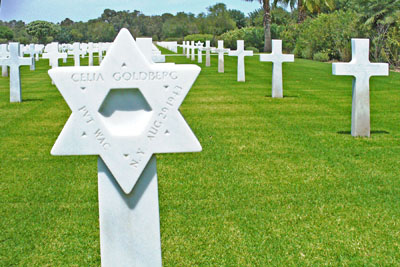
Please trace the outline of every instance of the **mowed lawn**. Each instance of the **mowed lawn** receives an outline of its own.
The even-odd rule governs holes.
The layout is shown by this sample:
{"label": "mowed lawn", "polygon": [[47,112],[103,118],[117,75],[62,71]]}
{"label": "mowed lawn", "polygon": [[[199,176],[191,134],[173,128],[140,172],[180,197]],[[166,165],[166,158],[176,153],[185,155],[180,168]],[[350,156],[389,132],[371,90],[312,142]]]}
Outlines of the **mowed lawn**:
{"label": "mowed lawn", "polygon": [[[261,63],[258,56],[246,59],[246,83],[236,83],[236,57],[226,57],[225,75],[217,73],[217,56],[212,56],[212,67],[207,68],[202,64],[202,72],[180,109],[183,115],[203,146],[202,153],[157,155],[158,168],[163,266],[231,266],[392,265],[399,265],[400,259],[400,74],[391,72],[389,77],[376,77],[371,79],[371,138],[354,138],[350,135],[351,113],[352,77],[331,76],[331,64],[298,59],[294,63],[284,64],[284,99],[271,99],[271,63]],[[29,71],[29,67],[22,67],[23,103],[9,103],[8,78],[0,78],[0,266],[100,266],[99,231],[97,193],[97,162],[95,156],[56,157],[50,155],[50,150],[71,112],[64,100],[47,75],[48,60],[40,60],[35,72]],[[167,61],[188,64],[193,62],[181,56],[170,56]]]}

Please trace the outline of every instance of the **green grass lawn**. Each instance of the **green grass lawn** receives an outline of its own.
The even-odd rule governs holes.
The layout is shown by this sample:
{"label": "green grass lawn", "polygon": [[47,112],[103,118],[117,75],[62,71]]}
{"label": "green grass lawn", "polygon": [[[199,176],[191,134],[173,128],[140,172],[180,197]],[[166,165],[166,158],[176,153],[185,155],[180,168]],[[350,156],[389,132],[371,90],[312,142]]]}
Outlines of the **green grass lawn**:
{"label": "green grass lawn", "polygon": [[[225,74],[217,74],[217,57],[213,56],[210,69],[202,65],[202,71],[180,110],[203,146],[202,153],[158,155],[158,166],[163,266],[236,266],[387,265],[400,265],[400,74],[391,72],[390,77],[371,78],[371,138],[354,138],[350,135],[351,121],[351,77],[332,76],[331,64],[298,59],[294,63],[284,64],[284,99],[271,99],[271,63],[259,63],[259,57],[246,58],[246,83],[236,83],[236,57],[226,57]],[[95,156],[56,157],[50,155],[50,150],[71,112],[64,100],[47,75],[48,60],[40,60],[34,73],[22,66],[23,103],[9,103],[8,78],[0,78],[0,266],[100,266],[99,231],[97,193],[97,161]],[[167,57],[168,61],[179,63],[193,63],[184,57]]]}

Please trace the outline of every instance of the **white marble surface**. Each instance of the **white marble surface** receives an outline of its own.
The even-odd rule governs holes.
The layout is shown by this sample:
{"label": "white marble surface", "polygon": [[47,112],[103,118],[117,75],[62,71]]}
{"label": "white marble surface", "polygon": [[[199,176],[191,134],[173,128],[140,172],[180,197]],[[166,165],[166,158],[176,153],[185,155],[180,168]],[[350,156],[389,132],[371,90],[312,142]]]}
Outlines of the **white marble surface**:
{"label": "white marble surface", "polygon": [[218,46],[217,48],[213,48],[212,51],[214,53],[218,53],[218,72],[220,73],[224,73],[224,56],[225,54],[230,52],[230,49],[225,49],[224,46],[224,42],[223,40],[219,40],[218,42]]}
{"label": "white marble surface", "polygon": [[201,42],[197,42],[196,44],[198,51],[198,63],[200,64],[204,61],[202,60],[203,56],[202,57],[203,45],[205,45]]}
{"label": "white marble surface", "polygon": [[10,54],[8,58],[0,58],[0,65],[5,65],[9,66],[10,70],[10,102],[21,102],[22,100],[21,86],[20,67],[24,65],[30,66],[32,62],[31,58],[25,58],[20,56],[20,43],[9,43],[9,52]]}
{"label": "white marble surface", "polygon": [[35,46],[34,44],[30,44],[27,48],[26,50],[25,48],[24,54],[26,54],[30,55],[31,61],[32,61],[30,66],[30,70],[34,71],[35,69]]}
{"label": "white marble surface", "polygon": [[149,161],[134,189],[130,194],[125,194],[121,189],[111,173],[100,157],[98,159],[98,184],[99,206],[100,232],[101,264],[104,267],[125,266],[158,267],[162,267],[160,232],[158,194],[158,190],[156,166],[156,159],[154,155]]}
{"label": "white marble surface", "polygon": [[[5,59],[9,57],[8,45],[6,44],[1,44],[0,47],[0,59]],[[2,77],[8,77],[8,66],[6,65],[2,65]]]}
{"label": "white marble surface", "polygon": [[43,53],[42,58],[49,59],[50,65],[53,68],[57,68],[59,65],[59,59],[67,58],[67,53],[60,53],[59,50],[58,45],[60,45],[56,42],[53,42],[47,46],[47,49],[45,53]]}
{"label": "white marble surface", "polygon": [[194,41],[191,41],[190,47],[191,49],[191,60],[194,61],[195,61],[195,55],[196,57],[195,49],[196,51],[196,46]]}
{"label": "white marble surface", "polygon": [[74,66],[80,66],[80,57],[82,53],[81,49],[80,48],[80,43],[78,42],[74,42],[72,46],[72,50],[68,52],[71,55],[73,55],[74,61]]}
{"label": "white marble surface", "polygon": [[210,42],[208,39],[205,44],[205,46],[202,50],[206,52],[206,67],[210,67],[211,65],[211,56],[210,58],[212,47],[210,46]]}
{"label": "white marble surface", "polygon": [[[127,30],[122,30],[99,67],[66,67],[50,70],[49,74],[73,111],[70,118],[53,148],[52,155],[100,155],[126,194],[130,192],[141,174],[148,161],[154,153],[163,153],[200,151],[201,147],[195,136],[178,111],[180,105],[199,74],[200,70],[198,66],[190,65],[151,64],[140,51],[136,43]],[[111,126],[107,124],[109,119],[114,120],[121,129],[133,127],[144,129],[139,132],[120,131],[117,135],[113,130]],[[114,106],[117,102],[114,98],[121,100],[137,95],[140,99],[122,107]],[[97,112],[103,107],[114,112]]]}
{"label": "white marble surface", "polygon": [[237,74],[237,81],[240,82],[245,82],[245,57],[248,56],[253,56],[253,51],[248,51],[244,50],[244,41],[242,40],[237,40],[237,50],[233,51],[230,51],[228,55],[231,56],[236,56],[238,57]]}
{"label": "white marble surface", "polygon": [[352,111],[352,121],[351,134],[355,137],[370,137],[370,108],[369,85],[370,77],[375,76],[389,76],[389,65],[386,63],[371,63],[369,60],[369,39],[352,39],[352,61],[349,63],[334,63],[332,67],[333,69],[333,75],[340,75],[353,76]]}
{"label": "white marble surface", "polygon": [[260,54],[260,62],[272,62],[273,66],[272,77],[272,98],[283,98],[283,82],[282,63],[287,62],[294,62],[294,55],[288,54],[282,54],[282,40],[272,40],[272,54]]}
{"label": "white marble surface", "polygon": [[102,266],[145,266],[154,267],[161,266],[161,252],[155,153],[188,152],[201,151],[201,145],[183,118],[178,109],[202,69],[195,65],[153,64],[143,54],[128,30],[122,29],[99,67],[66,67],[49,70],[49,74],[72,110],[72,114],[52,149],[52,155],[99,155],[98,164],[99,200]]}

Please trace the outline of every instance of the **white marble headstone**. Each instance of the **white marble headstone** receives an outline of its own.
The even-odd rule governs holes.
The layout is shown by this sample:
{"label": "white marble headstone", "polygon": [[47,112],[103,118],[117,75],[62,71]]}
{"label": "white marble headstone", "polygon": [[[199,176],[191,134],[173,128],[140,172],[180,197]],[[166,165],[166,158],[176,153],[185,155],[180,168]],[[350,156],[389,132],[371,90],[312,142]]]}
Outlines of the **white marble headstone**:
{"label": "white marble headstone", "polygon": [[[0,59],[5,59],[9,57],[8,45],[6,44],[1,44],[0,47]],[[8,77],[8,66],[6,65],[2,65],[2,77]]]}
{"label": "white marble headstone", "polygon": [[25,58],[20,56],[20,43],[9,43],[9,52],[10,54],[8,58],[0,58],[0,65],[6,65],[10,67],[10,102],[21,102],[22,100],[21,89],[20,66],[25,65],[31,65],[31,58]]}
{"label": "white marble headstone", "polygon": [[287,62],[294,62],[294,55],[282,54],[282,40],[272,40],[272,54],[260,54],[260,62],[272,62],[273,66],[272,77],[272,98],[283,98],[283,80],[282,67],[282,63]]}
{"label": "white marble headstone", "polygon": [[212,51],[214,53],[218,53],[218,72],[220,73],[224,73],[224,54],[230,52],[230,49],[225,49],[224,46],[224,42],[223,40],[219,40],[218,43],[218,48],[213,48]]}
{"label": "white marble headstone", "polygon": [[237,81],[240,82],[244,82],[245,80],[245,56],[253,56],[253,51],[248,51],[244,50],[244,41],[242,40],[237,40],[237,50],[235,51],[231,51],[229,52],[229,56],[236,56],[238,57],[237,74]]}
{"label": "white marble headstone", "polygon": [[178,109],[200,72],[200,68],[194,65],[152,64],[143,54],[128,30],[122,29],[100,66],[88,67],[66,67],[49,70],[49,74],[72,110],[72,114],[52,149],[52,155],[99,155],[98,166],[101,252],[102,266],[161,266],[161,253],[159,223],[157,179],[154,153],[193,152],[202,150],[200,144],[180,113]]}
{"label": "white marble headstone", "polygon": [[352,61],[349,63],[333,63],[333,75],[339,75],[354,76],[353,80],[352,107],[352,125],[351,134],[355,137],[370,137],[370,109],[369,86],[370,77],[375,76],[389,76],[389,65],[386,63],[371,63],[369,60],[369,39],[352,39]]}

